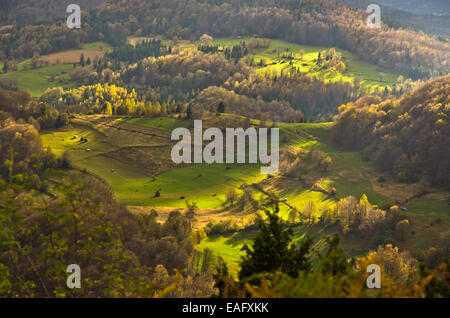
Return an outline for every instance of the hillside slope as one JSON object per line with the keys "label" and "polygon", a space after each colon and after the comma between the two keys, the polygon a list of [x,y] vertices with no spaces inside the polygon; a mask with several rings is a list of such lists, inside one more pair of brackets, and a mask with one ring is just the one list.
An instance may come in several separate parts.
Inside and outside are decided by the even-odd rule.
{"label": "hillside slope", "polygon": [[348,148],[362,150],[365,156],[374,161],[379,168],[394,174],[400,181],[416,181],[420,178],[426,176],[432,182],[448,188],[450,184],[450,121],[450,76],[445,76],[430,81],[408,93],[399,99],[389,99],[383,102],[374,98],[363,98],[353,104],[344,105],[339,108],[340,113],[333,130],[335,141]]}

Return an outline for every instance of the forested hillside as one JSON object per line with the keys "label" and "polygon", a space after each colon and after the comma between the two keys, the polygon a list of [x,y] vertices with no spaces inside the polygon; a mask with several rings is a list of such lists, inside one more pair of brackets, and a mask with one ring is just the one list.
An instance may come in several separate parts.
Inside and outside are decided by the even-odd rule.
{"label": "forested hillside", "polygon": [[450,175],[450,163],[448,159],[450,155],[450,77],[446,76],[431,81],[397,99],[388,99],[382,102],[376,98],[363,98],[353,103],[341,106],[333,130],[333,137],[336,142],[348,148],[361,150],[366,158],[373,160],[380,169],[392,173],[401,181],[415,181],[424,176],[429,177],[432,182],[449,188]]}
{"label": "forested hillside", "polygon": [[40,26],[14,27],[3,31],[0,59],[17,59],[31,57],[35,54],[44,54],[75,47],[84,42],[104,40],[112,44],[120,44],[131,34],[142,36],[162,35],[170,39],[175,38],[196,40],[204,33],[217,37],[243,35],[255,35],[271,38],[281,38],[290,42],[326,46],[336,46],[347,50],[386,69],[394,69],[406,72],[413,78],[428,77],[432,74],[444,74],[450,70],[449,55],[449,44],[447,40],[440,40],[408,30],[396,30],[385,27],[381,30],[367,29],[365,13],[351,9],[343,5],[325,0],[314,1],[310,0],[276,2],[272,0],[257,1],[249,0],[213,1],[190,1],[182,0],[168,1],[154,0],[150,1],[133,0],[125,2],[116,1],[104,8],[91,10],[83,16],[84,27],[79,30],[68,30],[66,26],[60,24]]}

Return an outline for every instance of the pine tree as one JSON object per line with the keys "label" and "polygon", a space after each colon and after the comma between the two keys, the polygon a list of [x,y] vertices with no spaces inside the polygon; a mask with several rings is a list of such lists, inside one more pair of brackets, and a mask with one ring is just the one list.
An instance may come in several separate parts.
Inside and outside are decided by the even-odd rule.
{"label": "pine tree", "polygon": [[190,103],[187,108],[186,114],[186,118],[191,119],[193,116],[193,108],[192,103]]}
{"label": "pine tree", "polygon": [[85,65],[85,57],[83,53],[80,55],[80,64],[83,68]]}
{"label": "pine tree", "polygon": [[258,279],[254,277],[255,274],[266,273],[271,273],[278,270],[291,276],[296,278],[300,271],[309,271],[311,267],[308,253],[309,254],[312,243],[312,239],[308,238],[303,239],[298,247],[292,243],[293,230],[289,227],[285,227],[285,222],[279,217],[278,213],[279,209],[278,204],[274,204],[273,212],[265,211],[267,216],[266,221],[261,218],[256,222],[259,228],[259,232],[254,239],[252,249],[246,248],[246,254],[241,263],[241,269],[239,273],[239,278],[241,282],[249,280],[253,283],[258,284]]}
{"label": "pine tree", "polygon": [[218,106],[217,111],[220,113],[224,113],[225,111],[225,104],[221,101]]}

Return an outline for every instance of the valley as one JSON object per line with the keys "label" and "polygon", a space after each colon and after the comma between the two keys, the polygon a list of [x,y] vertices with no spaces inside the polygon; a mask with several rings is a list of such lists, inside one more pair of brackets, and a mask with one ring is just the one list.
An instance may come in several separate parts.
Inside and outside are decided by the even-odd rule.
{"label": "valley", "polygon": [[[367,0],[106,0],[84,1],[67,9],[63,2],[52,0],[5,0],[0,3],[0,298],[183,298],[220,304],[224,299],[369,298],[450,298],[450,43],[445,1],[435,0],[409,8],[404,1],[374,1],[382,5],[380,21],[366,10]],[[285,308],[301,308],[301,302],[289,301]],[[167,313],[180,307],[170,305]]]}
{"label": "valley", "polygon": [[[339,200],[348,196],[359,198],[365,194],[371,204],[380,206],[397,205],[405,208],[415,234],[406,242],[399,244],[418,254],[440,242],[450,224],[450,212],[448,202],[449,193],[420,182],[412,184],[399,183],[389,176],[378,171],[357,152],[342,151],[331,143],[329,136],[332,123],[304,124],[277,124],[281,132],[282,147],[292,147],[308,151],[313,150],[321,151],[332,158],[333,167],[324,174],[317,175],[314,167],[310,167],[313,185],[309,186],[295,178],[276,176],[269,178],[261,175],[257,164],[193,164],[180,167],[172,163],[170,157],[170,146],[175,143],[170,141],[169,128],[182,127],[188,125],[185,121],[173,118],[154,118],[150,119],[95,116],[81,116],[72,121],[73,128],[58,130],[43,131],[41,135],[43,147],[50,147],[54,153],[61,155],[67,150],[75,168],[94,175],[112,187],[118,201],[126,204],[133,213],[146,214],[157,211],[159,223],[166,221],[169,213],[174,210],[186,212],[192,202],[196,205],[194,226],[202,230],[210,222],[222,222],[244,220],[251,216],[251,212],[237,212],[227,206],[226,195],[233,188],[240,193],[243,186],[250,185],[257,200],[266,196],[260,191],[275,193],[280,198],[286,198],[290,205],[301,211],[311,201],[316,207],[315,218],[319,219],[322,211],[334,207]],[[250,243],[255,231],[246,229],[232,234],[209,236],[200,242],[198,249],[208,248],[228,262],[233,273],[238,273],[237,263],[243,254],[242,247]],[[372,242],[357,235],[344,236],[343,244],[348,256],[357,256],[375,247]],[[321,237],[331,234],[335,229],[313,223],[296,227],[295,237],[301,238],[306,232]],[[282,204],[279,213],[285,220],[289,219],[289,207]],[[334,187],[338,195],[331,196],[325,192]],[[90,141],[85,144],[78,144],[78,139],[82,136]],[[254,125],[259,125],[259,120],[253,120]],[[154,195],[160,190],[160,198]],[[228,118],[236,116],[225,114]]]}

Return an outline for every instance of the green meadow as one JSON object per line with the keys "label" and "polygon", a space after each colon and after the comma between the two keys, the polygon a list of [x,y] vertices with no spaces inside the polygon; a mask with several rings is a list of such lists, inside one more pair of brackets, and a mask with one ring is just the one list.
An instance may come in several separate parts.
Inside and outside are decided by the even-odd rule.
{"label": "green meadow", "polygon": [[[70,81],[68,73],[73,69],[73,63],[68,63],[52,64],[41,68],[33,69],[32,70],[31,59],[26,59],[17,64],[19,70],[0,74],[0,79],[11,79],[17,81],[20,89],[29,90],[33,97],[39,97],[44,93],[46,89],[60,86],[65,89],[70,89],[79,86],[75,83]],[[98,50],[109,51],[113,48],[109,44],[102,42],[93,42],[91,43],[83,44],[80,49],[88,52]],[[2,70],[4,64],[0,60],[0,70]]]}
{"label": "green meadow", "polygon": [[246,244],[251,247],[252,239],[255,233],[253,232],[239,232],[231,235],[225,236],[219,236],[219,235],[208,237],[202,240],[200,244],[195,247],[199,250],[202,250],[206,248],[211,249],[215,254],[220,256],[227,264],[231,275],[236,277],[239,270],[238,262],[244,253],[241,249]]}
{"label": "green meadow", "polygon": [[81,47],[81,49],[86,50],[99,50],[110,51],[112,50],[112,46],[109,44],[104,42],[100,42],[100,41],[98,42],[94,42],[83,44]]}
{"label": "green meadow", "polygon": [[[153,178],[142,173],[142,169],[131,162],[125,163],[104,155],[120,148],[112,143],[110,138],[92,127],[76,125],[74,129],[44,131],[41,136],[44,147],[50,146],[57,155],[61,155],[64,151],[68,151],[76,167],[87,170],[105,179],[116,192],[119,200],[130,205],[183,207],[185,202],[179,197],[187,197],[198,202],[200,208],[216,208],[220,206],[227,191],[233,187],[237,188],[244,183],[255,183],[267,177],[260,174],[260,166],[256,164],[202,164],[190,165],[165,171]],[[397,184],[391,178],[378,172],[357,152],[343,151],[328,142],[332,123],[319,123],[317,124],[278,124],[282,135],[288,136],[284,144],[311,150],[320,150],[332,158],[333,168],[321,182],[322,188],[329,189],[335,186],[339,199],[351,195],[359,198],[365,193],[372,204],[394,203],[375,187],[373,180],[382,175],[386,180],[384,187]],[[297,207],[301,208],[309,201],[317,202],[320,207],[327,208],[336,201],[323,193],[302,188],[298,183],[291,187],[284,186],[279,192],[279,196],[286,198]],[[183,122],[172,118],[120,118],[116,121],[123,121],[133,125],[169,131],[177,127],[183,126]],[[76,135],[88,138],[89,144],[81,144],[71,138]],[[159,198],[151,197],[159,188],[163,195]]]}
{"label": "green meadow", "polygon": [[[196,202],[200,208],[221,208],[225,200],[225,195],[228,190],[238,187],[244,183],[254,183],[265,177],[260,174],[260,166],[256,164],[206,164],[190,165],[165,171],[155,177],[143,174],[141,169],[132,162],[126,163],[106,155],[121,148],[116,145],[112,144],[109,138],[96,130],[88,126],[75,126],[75,129],[53,130],[46,131],[41,133],[42,142],[44,147],[50,146],[56,155],[61,155],[67,150],[74,166],[80,170],[84,169],[106,181],[116,193],[116,198],[127,205],[163,207],[186,207],[185,198]],[[181,126],[167,117],[162,121],[158,118],[145,119],[141,118],[122,120],[127,122],[148,127],[164,129]],[[77,141],[82,136],[90,141],[86,144],[81,144]],[[161,191],[161,197],[154,197],[157,190]],[[78,139],[71,139],[76,135]]]}
{"label": "green meadow", "polygon": [[[196,202],[199,208],[221,208],[225,200],[225,192],[244,183],[256,182],[261,177],[258,165],[231,165],[232,168],[228,170],[222,164],[200,164],[181,168],[172,169],[160,174],[153,179],[143,177],[131,179],[125,179],[132,175],[127,171],[123,171],[123,180],[117,180],[107,177],[105,179],[117,193],[117,199],[122,202],[129,205],[162,207],[171,207],[182,208],[186,207],[185,199],[189,199],[192,202]],[[162,197],[154,197],[155,192],[160,190]],[[95,172],[104,174],[99,168]],[[114,162],[110,162],[111,166],[116,166]],[[83,163],[89,165],[89,161]],[[108,169],[103,168],[106,173]]]}
{"label": "green meadow", "polygon": [[403,247],[420,255],[424,252],[431,246],[439,246],[443,237],[444,237],[450,227],[450,196],[446,193],[442,193],[438,195],[428,195],[413,201],[407,207],[407,211],[406,212],[412,222],[413,229],[412,234],[412,238],[403,243]]}
{"label": "green meadow", "polygon": [[19,66],[19,70],[17,71],[0,74],[0,79],[9,79],[17,81],[20,88],[24,90],[29,90],[32,96],[37,97],[41,96],[47,88],[60,86],[66,89],[74,88],[77,84],[70,82],[68,72],[74,67],[70,65],[61,64],[57,65],[48,65],[50,66],[34,69],[29,68],[23,69],[23,63],[30,63],[26,60],[17,66]]}
{"label": "green meadow", "polygon": [[127,118],[123,119],[119,118],[118,120],[120,120],[129,123],[146,127],[167,131],[171,131],[176,128],[181,127],[183,126],[183,122],[179,120],[173,118],[165,117],[158,117],[156,118]]}
{"label": "green meadow", "polygon": [[[264,184],[269,179],[260,173],[259,165],[243,164],[198,164],[169,169],[153,177],[145,174],[139,165],[112,157],[107,155],[121,148],[113,143],[115,136],[109,136],[88,125],[75,125],[69,129],[45,131],[41,133],[43,146],[50,146],[58,156],[67,150],[75,167],[86,170],[104,180],[114,190],[116,197],[120,202],[132,206],[186,208],[186,198],[191,202],[196,202],[199,209],[224,209],[225,194],[231,189],[237,189],[243,184]],[[399,184],[387,175],[382,176],[386,179],[381,185],[376,179],[383,174],[378,172],[357,152],[350,152],[339,149],[330,142],[331,123],[307,124],[278,124],[284,144],[309,150],[321,150],[332,158],[333,167],[325,177],[319,180],[322,187],[329,190],[334,186],[337,190],[336,198],[305,187],[297,181],[275,178],[275,183],[270,190],[275,192],[279,198],[286,198],[289,203],[301,211],[310,200],[317,206],[317,218],[323,210],[333,207],[339,198],[343,198],[351,195],[359,199],[365,193],[372,204],[395,204],[393,197],[405,202],[406,212],[412,223],[416,238],[403,243],[408,249],[419,252],[438,242],[441,234],[450,224],[448,194],[442,194],[437,197],[424,197],[408,201],[408,196],[423,189],[420,185],[411,185]],[[245,244],[249,244],[255,232],[244,231],[225,236],[206,237],[196,248],[200,250],[208,248],[221,257],[229,264],[231,274],[236,275],[239,269],[238,262],[243,253],[241,249]],[[184,126],[184,122],[171,118],[117,118],[116,122],[124,122],[135,127],[147,127],[167,132],[174,128]],[[367,243],[351,235],[344,238],[343,244],[348,255],[355,256],[367,252]],[[313,225],[296,228],[295,236],[298,240],[307,233],[318,238],[333,234],[333,229],[326,229]],[[289,211],[286,205],[280,204],[280,215],[287,220]],[[90,139],[87,144],[81,144],[72,137],[76,135]],[[265,196],[254,186],[255,199]],[[155,197],[155,191],[160,191],[161,197]],[[127,138],[132,142],[134,138],[131,133]],[[259,124],[255,119],[252,123]]]}

